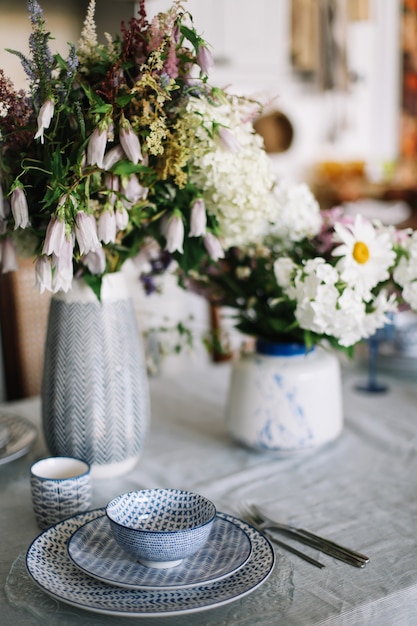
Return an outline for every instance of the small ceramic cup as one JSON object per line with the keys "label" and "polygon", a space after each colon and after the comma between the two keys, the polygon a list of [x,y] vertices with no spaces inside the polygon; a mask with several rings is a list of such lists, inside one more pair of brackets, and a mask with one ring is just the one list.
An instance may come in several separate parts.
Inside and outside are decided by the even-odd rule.
{"label": "small ceramic cup", "polygon": [[32,501],[36,519],[39,527],[43,529],[73,515],[86,511],[91,507],[92,495],[92,482],[89,464],[79,459],[68,457],[49,457],[36,462],[31,468],[31,489]]}

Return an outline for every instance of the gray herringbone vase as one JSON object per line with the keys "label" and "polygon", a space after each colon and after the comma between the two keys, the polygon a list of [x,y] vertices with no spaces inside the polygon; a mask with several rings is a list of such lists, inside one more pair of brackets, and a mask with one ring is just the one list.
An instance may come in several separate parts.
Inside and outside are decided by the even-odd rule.
{"label": "gray herringbone vase", "polygon": [[139,334],[132,300],[129,296],[123,273],[117,273],[104,276],[100,302],[82,279],[74,280],[71,292],[55,294],[51,301],[45,350],[42,391],[42,413],[44,434],[50,453],[55,456],[73,456],[91,463],[93,477],[108,477],[122,474],[133,468],[141,454],[148,429],[150,409],[148,383],[142,342]]}

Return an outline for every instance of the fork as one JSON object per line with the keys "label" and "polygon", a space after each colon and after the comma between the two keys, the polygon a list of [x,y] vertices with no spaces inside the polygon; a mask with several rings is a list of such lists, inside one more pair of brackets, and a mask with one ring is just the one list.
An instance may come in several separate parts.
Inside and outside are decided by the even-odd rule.
{"label": "fork", "polygon": [[247,521],[257,526],[258,529],[263,530],[277,531],[285,534],[304,544],[317,549],[326,554],[353,566],[363,568],[369,560],[368,556],[319,536],[306,530],[272,520],[260,511],[256,505],[245,503],[243,505],[243,513]]}

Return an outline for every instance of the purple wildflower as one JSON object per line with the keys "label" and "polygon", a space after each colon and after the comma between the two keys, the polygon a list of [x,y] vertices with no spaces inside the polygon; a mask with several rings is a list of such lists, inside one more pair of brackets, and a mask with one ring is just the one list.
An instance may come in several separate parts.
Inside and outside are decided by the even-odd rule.
{"label": "purple wildflower", "polygon": [[214,63],[212,54],[204,44],[200,44],[197,55],[197,62],[201,69],[204,74],[207,75],[212,67]]}
{"label": "purple wildflower", "polygon": [[105,272],[106,266],[106,259],[105,254],[102,248],[100,248],[95,251],[91,251],[89,252],[81,258],[82,263],[86,266],[91,274],[97,275],[101,275]]}
{"label": "purple wildflower", "polygon": [[34,25],[43,24],[43,13],[41,8],[37,0],[28,0],[27,3],[28,10],[31,22]]}
{"label": "purple wildflower", "polygon": [[224,257],[224,252],[219,240],[211,233],[209,231],[204,238],[204,244],[206,249],[212,260],[216,261],[217,260]]}
{"label": "purple wildflower", "polygon": [[167,221],[165,229],[166,245],[166,250],[171,253],[177,251],[183,253],[184,230],[184,226],[182,218],[180,215],[175,214]]}
{"label": "purple wildflower", "polygon": [[30,225],[28,206],[26,196],[24,190],[20,187],[16,187],[12,193],[11,200],[11,207],[14,220],[15,224],[15,230],[20,227],[20,228],[24,229]]}
{"label": "purple wildflower", "polygon": [[71,44],[69,54],[66,61],[67,67],[67,76],[68,78],[72,78],[75,74],[76,71],[79,64],[79,63],[76,51],[76,46],[73,44]]}
{"label": "purple wildflower", "polygon": [[198,237],[206,234],[206,211],[205,204],[202,198],[197,198],[194,202],[191,209],[191,222],[189,236],[192,237]]}
{"label": "purple wildflower", "polygon": [[82,211],[79,211],[76,216],[75,234],[79,247],[81,255],[87,254],[90,251],[95,251],[101,247],[97,233],[97,224],[94,215],[88,215]]}
{"label": "purple wildflower", "polygon": [[35,266],[35,275],[36,285],[39,287],[41,295],[45,290],[52,291],[52,271],[50,259],[47,256],[43,255],[38,257]]}
{"label": "purple wildflower", "polygon": [[119,136],[122,147],[128,158],[135,164],[143,160],[139,138],[138,137],[133,130],[128,120],[124,119],[121,123],[120,132]]}
{"label": "purple wildflower", "polygon": [[98,222],[98,236],[99,240],[106,244],[110,243],[114,243],[116,238],[116,218],[114,210],[111,209],[102,211],[99,217]]}
{"label": "purple wildflower", "polygon": [[107,130],[97,127],[94,131],[90,137],[87,149],[87,163],[90,165],[96,165],[100,168],[104,167],[103,166],[103,161],[106,147],[107,143]]}

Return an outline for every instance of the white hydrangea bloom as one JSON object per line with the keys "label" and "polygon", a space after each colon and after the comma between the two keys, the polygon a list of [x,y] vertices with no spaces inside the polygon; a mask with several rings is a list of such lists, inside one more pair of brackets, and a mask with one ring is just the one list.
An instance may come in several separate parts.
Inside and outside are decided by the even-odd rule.
{"label": "white hydrangea bloom", "polygon": [[[274,180],[271,161],[263,148],[263,139],[253,131],[252,124],[244,119],[245,112],[239,104],[239,100],[235,98],[217,107],[202,99],[191,98],[188,106],[190,138],[192,138],[192,153],[190,165],[190,181],[202,190],[202,196],[208,213],[215,216],[219,224],[222,241],[225,248],[234,246],[245,247],[262,239],[267,221],[274,212],[274,197],[272,191]],[[236,149],[230,151],[217,130],[222,127],[226,128],[233,136]]]}
{"label": "white hydrangea bloom", "polygon": [[322,219],[319,204],[306,184],[299,184],[291,185],[286,182],[281,182],[275,187],[274,194],[276,201],[276,206],[271,225],[269,229],[270,234],[289,243],[299,241],[307,237],[311,238],[318,234],[322,226]]}

